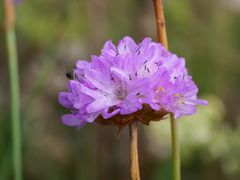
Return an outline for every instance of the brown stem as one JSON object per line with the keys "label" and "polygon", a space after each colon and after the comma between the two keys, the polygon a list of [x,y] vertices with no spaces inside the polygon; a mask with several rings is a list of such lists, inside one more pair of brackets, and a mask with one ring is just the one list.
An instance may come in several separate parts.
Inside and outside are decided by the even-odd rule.
{"label": "brown stem", "polygon": [[13,28],[13,27],[15,23],[15,18],[14,7],[13,0],[5,0],[5,8],[6,12],[4,13],[6,13],[5,18],[5,26],[6,30],[8,30],[12,28]]}
{"label": "brown stem", "polygon": [[140,180],[139,164],[138,155],[138,139],[137,124],[136,120],[129,125],[130,139],[130,179],[133,180]]}
{"label": "brown stem", "polygon": [[[174,114],[172,113],[170,113],[171,127],[172,144],[172,148],[173,166],[173,179],[175,180],[179,180],[181,179],[180,162],[180,154],[178,138],[177,127],[177,122],[174,118]],[[165,24],[164,13],[163,9],[162,0],[153,0],[155,10],[157,29],[158,40],[167,50],[168,48],[168,44],[166,30]]]}
{"label": "brown stem", "polygon": [[158,41],[162,43],[163,46],[167,49],[168,49],[168,44],[166,31],[165,24],[164,12],[163,9],[162,0],[153,0],[155,12],[157,28]]}

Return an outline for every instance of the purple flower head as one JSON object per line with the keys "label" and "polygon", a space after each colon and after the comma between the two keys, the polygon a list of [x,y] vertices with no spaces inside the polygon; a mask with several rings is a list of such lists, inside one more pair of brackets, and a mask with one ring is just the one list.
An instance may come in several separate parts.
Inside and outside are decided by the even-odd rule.
{"label": "purple flower head", "polygon": [[107,41],[101,51],[100,57],[93,55],[90,62],[81,60],[77,61],[74,71],[75,76],[74,79],[69,81],[68,87],[68,91],[59,93],[59,103],[71,111],[71,114],[63,115],[62,118],[63,123],[70,126],[81,126],[87,123],[91,123],[99,117],[107,120],[118,115],[124,116],[136,113],[144,109],[142,107],[147,105],[153,110],[157,111],[172,112],[178,118],[184,115],[189,115],[196,112],[196,105],[207,105],[206,101],[197,99],[198,88],[188,74],[185,64],[185,60],[168,51],[159,43],[152,42],[150,38],[145,38],[141,43],[137,44],[130,37],[126,36],[115,46],[111,41]]}
{"label": "purple flower head", "polygon": [[23,0],[15,0],[13,1],[15,5],[19,5],[22,1]]}

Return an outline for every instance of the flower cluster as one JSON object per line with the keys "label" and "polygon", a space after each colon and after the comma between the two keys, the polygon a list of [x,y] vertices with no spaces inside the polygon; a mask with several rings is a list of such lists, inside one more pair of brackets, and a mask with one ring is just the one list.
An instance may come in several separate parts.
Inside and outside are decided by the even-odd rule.
{"label": "flower cluster", "polygon": [[163,110],[174,113],[174,117],[178,118],[184,115],[190,115],[196,112],[196,105],[207,105],[206,101],[197,99],[197,95],[198,89],[192,79],[188,74],[185,64],[185,60],[168,51],[159,43],[152,42],[150,38],[145,38],[141,43],[137,44],[130,37],[126,36],[115,46],[111,41],[107,41],[101,51],[101,56],[91,56],[91,62],[81,60],[77,61],[74,71],[74,78],[68,82],[68,92],[59,92],[59,103],[70,110],[72,114],[67,114],[62,116],[63,123],[70,126],[81,126],[86,123],[90,123],[100,116],[105,119],[111,118],[116,115],[127,115],[141,110],[145,104],[155,111]]}

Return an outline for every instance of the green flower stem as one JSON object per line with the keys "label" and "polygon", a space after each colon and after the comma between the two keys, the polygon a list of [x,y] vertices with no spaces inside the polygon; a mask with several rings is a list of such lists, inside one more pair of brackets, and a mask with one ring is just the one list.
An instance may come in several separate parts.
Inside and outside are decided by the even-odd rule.
{"label": "green flower stem", "polygon": [[174,119],[174,114],[172,113],[170,113],[171,129],[172,148],[173,165],[173,180],[179,180],[181,179],[180,162],[180,151],[178,137],[177,125],[177,121],[178,120]]}
{"label": "green flower stem", "polygon": [[[170,112],[171,130],[172,148],[173,167],[173,180],[179,180],[181,179],[180,162],[180,154],[178,138],[177,127],[177,122],[174,118],[174,114]],[[155,11],[156,20],[157,30],[158,39],[167,50],[168,48],[167,34],[166,32],[165,21],[163,7],[162,0],[153,0],[154,7]]]}
{"label": "green flower stem", "polygon": [[6,25],[6,36],[8,55],[9,67],[9,71],[11,90],[11,109],[12,131],[12,141],[13,155],[14,177],[15,180],[22,180],[22,158],[21,153],[22,155],[21,148],[21,131],[20,110],[20,92],[19,83],[18,62],[17,57],[16,40],[14,28],[14,5],[12,0],[5,0]]}

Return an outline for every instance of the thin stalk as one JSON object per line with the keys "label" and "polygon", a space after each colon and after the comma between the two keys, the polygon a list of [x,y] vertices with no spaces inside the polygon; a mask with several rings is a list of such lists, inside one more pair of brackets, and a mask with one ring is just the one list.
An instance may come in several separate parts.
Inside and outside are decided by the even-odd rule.
{"label": "thin stalk", "polygon": [[171,129],[172,148],[173,165],[173,180],[180,180],[181,178],[180,161],[180,150],[178,136],[177,124],[177,120],[175,119],[174,118],[174,114],[172,113],[170,113]]}
{"label": "thin stalk", "polygon": [[164,12],[163,7],[162,0],[153,0],[155,12],[156,19],[157,33],[158,41],[161,42],[162,45],[167,49],[168,49],[168,43],[166,30],[165,23]]}
{"label": "thin stalk", "polygon": [[139,162],[138,157],[138,137],[137,126],[137,122],[133,121],[129,126],[130,140],[130,179],[133,180],[140,180]]}
{"label": "thin stalk", "polygon": [[[173,180],[179,180],[181,179],[180,162],[180,151],[178,139],[177,122],[174,118],[174,114],[172,113],[170,113],[171,131],[172,149],[173,167]],[[163,7],[162,0],[153,0],[155,11],[156,20],[157,28],[157,33],[159,42],[167,49],[168,49],[167,33],[166,32],[165,21]]]}
{"label": "thin stalk", "polygon": [[16,40],[14,26],[15,22],[14,7],[13,0],[5,0],[6,26],[6,40],[8,53],[9,69],[10,82],[11,94],[11,105],[12,139],[13,157],[14,175],[14,179],[17,180],[22,180],[22,165],[21,138],[21,132],[20,111],[20,92],[19,83],[18,62],[17,57]]}

